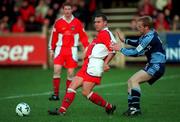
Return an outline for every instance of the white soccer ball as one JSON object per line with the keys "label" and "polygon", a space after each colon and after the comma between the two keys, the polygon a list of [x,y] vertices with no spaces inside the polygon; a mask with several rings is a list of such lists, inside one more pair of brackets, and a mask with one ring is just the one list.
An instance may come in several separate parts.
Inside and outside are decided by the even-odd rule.
{"label": "white soccer ball", "polygon": [[16,107],[16,113],[20,116],[26,116],[30,114],[30,107],[27,103],[21,102],[23,103],[19,103]]}

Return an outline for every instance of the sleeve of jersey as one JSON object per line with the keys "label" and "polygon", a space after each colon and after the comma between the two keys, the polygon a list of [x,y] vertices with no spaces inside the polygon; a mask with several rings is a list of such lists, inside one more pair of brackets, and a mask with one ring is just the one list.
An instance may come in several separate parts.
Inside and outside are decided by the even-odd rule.
{"label": "sleeve of jersey", "polygon": [[139,56],[144,54],[144,49],[148,46],[151,41],[153,37],[154,36],[147,36],[143,39],[142,39],[141,43],[135,48],[121,48],[120,53],[121,51],[124,55],[129,56],[136,56],[134,57]]}
{"label": "sleeve of jersey", "polygon": [[[117,43],[117,41],[111,31],[109,31],[110,39],[110,45],[114,43]],[[116,53],[116,51],[110,49],[111,54],[112,53]]]}
{"label": "sleeve of jersey", "polygon": [[127,39],[126,38],[125,43],[132,46],[136,46],[134,47],[138,46],[138,40],[135,40]]}
{"label": "sleeve of jersey", "polygon": [[100,42],[101,43],[105,44],[109,52],[113,52],[112,51],[111,47],[110,49],[111,39],[108,33],[104,32],[102,33],[100,33],[98,37],[98,39]]}
{"label": "sleeve of jersey", "polygon": [[88,37],[81,23],[79,23],[79,30],[80,40],[84,48],[85,48],[89,45],[88,38]]}
{"label": "sleeve of jersey", "polygon": [[49,43],[49,50],[55,50],[56,46],[56,42],[58,41],[58,33],[56,29],[56,24],[55,24],[51,32]]}

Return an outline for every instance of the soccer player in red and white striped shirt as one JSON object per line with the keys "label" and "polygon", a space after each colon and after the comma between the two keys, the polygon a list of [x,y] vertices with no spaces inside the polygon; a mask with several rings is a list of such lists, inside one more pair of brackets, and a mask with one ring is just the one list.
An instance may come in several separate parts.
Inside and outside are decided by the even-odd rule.
{"label": "soccer player in red and white striped shirt", "polygon": [[110,103],[105,100],[97,93],[93,92],[93,89],[95,86],[100,84],[102,75],[102,72],[107,70],[109,69],[109,65],[108,64],[115,54],[115,52],[111,50],[110,46],[112,43],[116,43],[116,41],[112,33],[108,30],[107,25],[107,20],[106,16],[102,14],[99,14],[95,16],[94,24],[96,29],[98,33],[95,39],[89,44],[84,60],[82,67],[77,73],[72,82],[67,90],[66,94],[62,102],[62,105],[58,108],[54,110],[50,110],[48,111],[50,115],[61,115],[65,114],[67,110],[73,101],[75,97],[76,93],[76,90],[80,87],[82,87],[82,94],[90,101],[95,104],[104,108],[108,115],[109,114],[113,114],[116,108],[116,106]]}

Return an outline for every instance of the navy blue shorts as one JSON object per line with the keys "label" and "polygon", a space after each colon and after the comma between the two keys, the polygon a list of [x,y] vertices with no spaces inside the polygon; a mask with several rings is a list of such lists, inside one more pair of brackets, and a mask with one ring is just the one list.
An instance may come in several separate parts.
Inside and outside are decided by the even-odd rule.
{"label": "navy blue shorts", "polygon": [[161,77],[162,77],[165,71],[165,64],[163,63],[159,63],[151,64],[153,63],[148,63],[144,69],[143,70],[148,73],[148,74],[152,76],[153,77],[149,80],[147,82],[151,85]]}

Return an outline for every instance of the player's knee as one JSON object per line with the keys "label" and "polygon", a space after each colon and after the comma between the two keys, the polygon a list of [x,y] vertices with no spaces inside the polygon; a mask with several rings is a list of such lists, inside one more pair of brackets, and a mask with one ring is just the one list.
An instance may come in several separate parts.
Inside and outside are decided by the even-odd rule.
{"label": "player's knee", "polygon": [[56,78],[60,78],[60,71],[55,69],[54,70],[53,77]]}
{"label": "player's knee", "polygon": [[54,75],[60,75],[61,71],[60,69],[54,69]]}
{"label": "player's knee", "polygon": [[61,77],[60,73],[54,72],[53,77],[56,78],[60,78]]}
{"label": "player's knee", "polygon": [[67,70],[67,74],[70,76],[74,75],[74,70]]}
{"label": "player's knee", "polygon": [[132,79],[128,79],[128,85],[132,84],[133,82],[133,80]]}
{"label": "player's knee", "polygon": [[72,80],[74,76],[73,74],[69,74],[68,73],[67,78]]}

